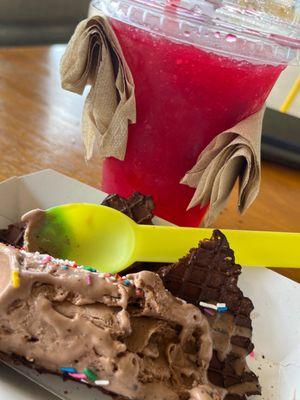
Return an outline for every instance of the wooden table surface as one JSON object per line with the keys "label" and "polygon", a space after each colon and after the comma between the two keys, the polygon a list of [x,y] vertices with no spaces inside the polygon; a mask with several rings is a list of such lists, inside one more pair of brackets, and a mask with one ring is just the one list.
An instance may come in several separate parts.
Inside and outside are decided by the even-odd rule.
{"label": "wooden table surface", "polygon": [[[63,91],[60,87],[59,72],[59,62],[64,50],[64,46],[50,46],[52,47],[4,48],[0,50],[0,181],[12,176],[25,174],[46,168],[52,168],[93,186],[100,186],[101,164],[97,158],[87,164],[84,160],[80,129],[80,122],[83,100],[80,96]],[[235,208],[237,193],[233,194],[228,205],[216,222],[215,227],[300,232],[300,172],[268,163],[263,163],[261,192],[255,203],[245,215],[239,215]],[[300,270],[281,270],[286,275],[300,282]]]}

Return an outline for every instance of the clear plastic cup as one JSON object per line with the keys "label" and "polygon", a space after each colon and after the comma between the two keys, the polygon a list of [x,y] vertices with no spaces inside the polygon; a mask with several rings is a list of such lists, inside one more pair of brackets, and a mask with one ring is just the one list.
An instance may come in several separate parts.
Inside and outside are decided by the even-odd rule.
{"label": "clear plastic cup", "polygon": [[[266,2],[251,1],[251,7],[243,0],[239,6],[230,1],[221,1],[181,0],[98,0],[93,3],[95,8],[108,16],[121,44],[136,84],[137,123],[130,126],[125,161],[109,158],[104,161],[102,185],[104,191],[125,196],[137,191],[153,196],[156,206],[156,215],[180,225],[198,226],[207,208],[201,210],[197,207],[186,211],[195,190],[179,183],[186,172],[192,168],[201,152],[214,137],[260,109],[264,104],[269,93],[283,69],[290,63],[299,63],[300,27],[290,8],[278,5],[278,1],[266,11]],[[253,3],[263,3],[264,7],[253,9]]]}

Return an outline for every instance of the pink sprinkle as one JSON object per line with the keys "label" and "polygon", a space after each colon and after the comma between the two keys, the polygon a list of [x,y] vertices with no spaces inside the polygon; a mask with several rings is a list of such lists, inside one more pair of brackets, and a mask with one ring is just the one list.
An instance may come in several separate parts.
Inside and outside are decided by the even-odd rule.
{"label": "pink sprinkle", "polygon": [[52,259],[52,257],[48,255],[46,255],[43,259],[42,263],[43,261],[43,263],[47,263],[51,261]]}
{"label": "pink sprinkle", "polygon": [[255,356],[254,351],[253,351],[249,354],[251,358],[254,358]]}
{"label": "pink sprinkle", "polygon": [[210,315],[212,316],[215,315],[215,312],[207,308],[204,308],[204,312],[205,312]]}
{"label": "pink sprinkle", "polygon": [[91,285],[91,278],[89,274],[86,276],[86,281],[87,285]]}
{"label": "pink sprinkle", "polygon": [[69,373],[69,376],[73,377],[71,378],[82,380],[80,379],[85,379],[87,378],[85,374],[75,373]]}

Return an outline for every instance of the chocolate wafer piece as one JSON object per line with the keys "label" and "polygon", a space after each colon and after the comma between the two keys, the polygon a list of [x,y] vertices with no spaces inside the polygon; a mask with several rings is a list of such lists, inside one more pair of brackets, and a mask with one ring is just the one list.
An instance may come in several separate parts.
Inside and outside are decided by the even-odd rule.
{"label": "chocolate wafer piece", "polygon": [[122,197],[116,194],[109,195],[102,203],[102,205],[108,206],[117,210],[127,215],[137,223],[140,224],[144,224],[148,225],[152,223],[154,204],[152,197],[143,195],[140,193],[136,192],[127,198]]}
{"label": "chocolate wafer piece", "polygon": [[238,287],[238,278],[241,272],[241,266],[235,263],[234,251],[230,248],[226,238],[220,231],[215,230],[210,240],[200,242],[198,248],[191,249],[188,255],[179,260],[176,264],[160,268],[159,273],[167,289],[174,295],[197,306],[202,302],[213,304],[222,303],[226,304],[228,311],[224,313],[208,310],[201,307],[202,312],[206,313],[212,330],[214,349],[214,353],[209,370],[209,377],[212,383],[228,390],[227,400],[246,399],[245,395],[261,394],[258,379],[254,373],[249,370],[246,361],[246,357],[254,348],[252,341],[252,324],[250,316],[253,306],[252,301],[244,296],[242,291]]}
{"label": "chocolate wafer piece", "polygon": [[[153,214],[152,212],[155,207],[152,197],[143,195],[140,193],[136,192],[127,198],[122,197],[116,194],[109,195],[101,204],[115,209],[125,214],[139,224],[152,225]],[[157,271],[160,268],[166,264],[158,263],[143,263],[137,262],[132,265],[120,273],[121,276],[131,273],[135,273],[140,272],[143,270]]]}

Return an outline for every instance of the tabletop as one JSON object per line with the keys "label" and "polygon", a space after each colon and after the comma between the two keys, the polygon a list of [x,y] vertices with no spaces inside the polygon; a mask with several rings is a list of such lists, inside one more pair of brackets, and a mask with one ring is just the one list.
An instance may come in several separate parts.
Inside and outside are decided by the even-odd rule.
{"label": "tabletop", "polygon": [[[66,47],[59,45],[46,47],[0,48],[0,149],[1,153],[0,168],[0,181],[15,175],[21,175],[47,168],[51,168],[98,188],[101,181],[101,161],[96,157],[91,161],[85,163],[81,138],[80,123],[83,97],[62,90],[60,86],[59,71],[59,61]],[[256,201],[244,215],[238,214],[236,207],[237,189],[232,195],[228,204],[214,225],[219,228],[227,228],[280,231],[300,232],[300,171],[265,162],[262,166],[262,181],[260,193]],[[279,270],[285,275],[300,282],[300,270]]]}

